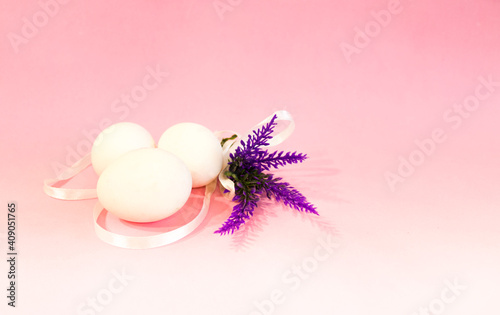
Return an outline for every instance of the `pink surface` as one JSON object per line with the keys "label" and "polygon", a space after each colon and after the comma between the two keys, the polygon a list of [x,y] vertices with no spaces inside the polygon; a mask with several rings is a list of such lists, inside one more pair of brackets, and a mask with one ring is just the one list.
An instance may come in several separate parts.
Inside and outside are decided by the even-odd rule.
{"label": "pink surface", "polygon": [[[417,314],[498,314],[500,271],[500,142],[498,124],[500,113],[500,38],[499,1],[315,1],[176,1],[170,4],[157,1],[69,1],[65,4],[46,0],[22,4],[4,1],[0,5],[2,38],[0,42],[1,170],[1,288],[7,288],[7,202],[16,201],[18,209],[18,270],[17,308],[7,307],[7,298],[1,298],[0,314]],[[53,199],[42,193],[42,181],[90,150],[90,142],[104,126],[121,121],[139,122],[157,139],[172,124],[187,121],[198,122],[213,130],[229,129],[244,132],[279,108],[293,113],[297,126],[294,134],[279,149],[307,152],[311,159],[277,172],[301,190],[317,207],[321,217],[305,216],[270,202],[257,212],[249,228],[231,237],[212,234],[230,214],[231,205],[217,192],[206,220],[195,233],[173,245],[143,251],[119,249],[103,243],[94,234],[91,210],[95,200],[69,202]],[[97,177],[90,168],[66,186],[71,187],[95,187]]]}

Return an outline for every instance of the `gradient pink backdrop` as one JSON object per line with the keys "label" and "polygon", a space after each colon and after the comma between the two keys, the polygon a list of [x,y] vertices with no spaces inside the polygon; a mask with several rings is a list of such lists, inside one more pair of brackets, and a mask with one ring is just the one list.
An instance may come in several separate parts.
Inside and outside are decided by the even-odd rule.
{"label": "gradient pink backdrop", "polygon": [[[77,314],[82,303],[103,293],[115,271],[124,270],[133,277],[99,314],[419,314],[419,308],[437,304],[446,281],[457,280],[468,287],[443,310],[443,314],[498,314],[500,293],[500,143],[498,121],[500,114],[500,85],[492,91],[457,129],[443,119],[446,112],[474,93],[481,77],[500,82],[500,1],[400,1],[397,12],[348,63],[341,49],[342,42],[353,45],[357,30],[374,23],[373,11],[387,10],[393,1],[219,1],[232,9],[218,14],[213,1],[72,1],[60,6],[32,38],[15,47],[11,43],[12,34],[22,35],[24,18],[43,17],[39,2],[13,3],[3,0],[0,5],[0,24],[1,192],[1,288],[7,287],[6,236],[7,202],[18,202],[18,308],[7,308],[7,298],[0,298],[1,314]],[[187,121],[199,122],[213,130],[228,129],[244,132],[277,109],[288,109],[296,118],[296,132],[279,149],[302,151],[311,157],[304,163],[278,172],[316,204],[321,216],[315,219],[269,203],[255,214],[252,230],[223,238],[212,233],[230,213],[231,204],[217,194],[205,222],[194,234],[172,245],[144,251],[119,249],[101,242],[94,234],[91,210],[95,201],[59,201],[43,194],[42,180],[55,176],[55,167],[71,162],[75,155],[89,151],[86,133],[94,137],[102,122],[132,121],[145,126],[156,139],[172,124]],[[407,158],[418,148],[414,141],[429,138],[438,127],[448,136],[414,173],[392,191],[383,176],[397,170],[400,156]],[[294,289],[281,278],[295,266],[311,260],[320,240],[332,234],[339,247]],[[150,66],[169,73],[134,109],[115,102],[141,84]],[[94,187],[97,179],[90,168],[66,186],[71,187]],[[275,290],[283,291],[284,301],[273,308],[266,302]],[[255,303],[267,306],[267,313],[259,310]]]}

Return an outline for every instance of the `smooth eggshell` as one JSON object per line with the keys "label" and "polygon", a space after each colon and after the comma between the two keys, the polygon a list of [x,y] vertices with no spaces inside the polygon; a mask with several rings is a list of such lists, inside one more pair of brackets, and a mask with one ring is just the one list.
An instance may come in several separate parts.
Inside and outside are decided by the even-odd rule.
{"label": "smooth eggshell", "polygon": [[193,181],[193,187],[201,187],[206,185],[215,179],[221,170],[223,162],[222,155],[222,149],[219,141],[215,135],[207,128],[201,125],[194,123],[181,123],[173,126],[166,130],[162,135],[158,143],[158,147],[174,154],[180,158],[187,166],[191,173]]}
{"label": "smooth eggshell", "polygon": [[124,154],[133,150],[141,148],[154,148],[154,140],[150,133],[144,128],[137,124],[129,122],[121,122],[112,125],[102,131],[95,140],[92,148],[91,155],[92,164],[95,171],[99,176],[108,165]]}
{"label": "smooth eggshell", "polygon": [[190,172],[182,161],[169,152],[155,148],[146,148],[132,151],[125,154],[109,165],[99,177],[97,185],[97,196],[102,206],[110,212],[122,219],[135,222],[151,222],[163,219],[175,213],[186,203],[191,193],[192,183]]}

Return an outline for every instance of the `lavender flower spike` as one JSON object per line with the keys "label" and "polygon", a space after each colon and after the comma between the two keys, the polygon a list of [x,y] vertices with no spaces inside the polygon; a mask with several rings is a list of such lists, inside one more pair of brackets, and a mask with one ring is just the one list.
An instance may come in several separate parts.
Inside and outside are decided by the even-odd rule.
{"label": "lavender flower spike", "polygon": [[258,205],[261,195],[265,193],[268,198],[274,197],[276,201],[280,202],[297,210],[318,215],[315,207],[297,190],[285,182],[280,182],[281,178],[274,178],[272,174],[265,173],[262,171],[268,171],[272,168],[278,168],[289,164],[302,163],[307,157],[307,155],[295,152],[276,152],[270,153],[260,148],[269,145],[268,141],[272,138],[272,134],[276,125],[277,115],[274,115],[270,121],[259,129],[254,131],[248,138],[246,142],[242,140],[241,144],[229,158],[228,169],[225,175],[235,183],[235,195],[233,199],[236,204],[233,208],[231,215],[215,233],[223,234],[232,234],[242,226],[253,214],[253,212]]}

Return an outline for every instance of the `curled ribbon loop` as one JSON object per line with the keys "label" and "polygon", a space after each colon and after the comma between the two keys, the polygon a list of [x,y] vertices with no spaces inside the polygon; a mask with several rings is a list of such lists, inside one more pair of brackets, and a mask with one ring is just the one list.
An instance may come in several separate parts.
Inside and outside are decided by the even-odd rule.
{"label": "curled ribbon loop", "polygon": [[273,147],[278,145],[285,141],[293,132],[295,128],[295,123],[292,116],[289,112],[284,110],[279,110],[281,111],[277,111],[252,128],[254,130],[270,122],[272,118],[273,118],[275,114],[278,118],[274,121],[278,123],[278,126],[284,122],[289,122],[288,126],[280,132],[272,135],[274,136],[268,141],[269,145],[268,147]]}
{"label": "curled ribbon loop", "polygon": [[[93,213],[94,224],[96,235],[103,241],[114,246],[131,249],[145,249],[158,247],[173,243],[185,237],[193,232],[203,221],[207,215],[210,204],[211,197],[217,185],[216,179],[205,187],[205,192],[203,204],[201,209],[197,216],[190,222],[174,230],[156,235],[143,237],[122,235],[109,231],[97,223],[98,218],[104,209],[98,200],[95,206]],[[54,185],[59,184],[74,177],[91,165],[91,155],[87,154],[74,164],[62,172],[57,178],[44,180],[43,188],[45,193],[51,197],[64,200],[80,200],[97,198],[96,189],[73,189],[54,187]],[[224,134],[236,135],[235,139],[226,141],[222,148],[223,150],[223,166],[222,170],[219,174],[218,179],[224,192],[226,198],[231,199],[234,197],[235,189],[233,181],[228,178],[224,173],[227,171],[230,154],[236,150],[235,144],[248,137],[251,133],[248,133],[243,137],[231,130],[213,132],[221,141]],[[282,110],[274,113],[252,128],[252,130],[270,122],[274,115],[277,115],[276,123],[281,124],[288,121],[288,125],[280,132],[274,135],[269,141],[269,147],[275,146],[283,142],[292,134],[295,125],[292,115],[286,111]]]}
{"label": "curled ribbon loop", "polygon": [[87,154],[74,164],[62,172],[57,178],[53,179],[48,179],[44,181],[44,192],[51,197],[58,199],[67,200],[75,200],[92,199],[97,197],[96,189],[73,189],[54,187],[52,186],[57,184],[70,179],[74,177],[91,165],[91,158],[90,154]]}
{"label": "curled ribbon loop", "polygon": [[210,204],[210,200],[216,186],[216,182],[215,180],[205,187],[205,194],[202,209],[194,219],[188,223],[174,230],[156,235],[152,236],[138,237],[122,235],[109,231],[102,227],[97,223],[97,219],[104,209],[98,200],[94,208],[93,216],[95,231],[98,237],[103,241],[107,243],[118,247],[130,249],[146,249],[158,247],[173,243],[185,237],[193,232],[203,221],[207,215]]}

